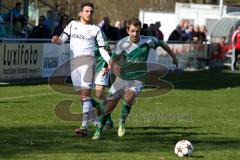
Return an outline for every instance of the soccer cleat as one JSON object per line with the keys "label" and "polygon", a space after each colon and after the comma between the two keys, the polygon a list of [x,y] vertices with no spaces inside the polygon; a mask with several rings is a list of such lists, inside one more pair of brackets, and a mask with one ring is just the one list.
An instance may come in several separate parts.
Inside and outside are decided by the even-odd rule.
{"label": "soccer cleat", "polygon": [[105,126],[105,130],[109,130],[115,127],[114,126],[114,125],[112,120],[108,120],[110,121],[107,121]]}
{"label": "soccer cleat", "polygon": [[75,129],[75,134],[83,137],[88,135],[88,133],[87,128],[82,126],[83,127]]}
{"label": "soccer cleat", "polygon": [[98,127],[96,127],[96,130],[92,138],[92,140],[100,140],[102,132],[102,129]]}
{"label": "soccer cleat", "polygon": [[118,134],[119,137],[123,137],[125,134],[125,123],[121,123],[120,121],[119,125]]}

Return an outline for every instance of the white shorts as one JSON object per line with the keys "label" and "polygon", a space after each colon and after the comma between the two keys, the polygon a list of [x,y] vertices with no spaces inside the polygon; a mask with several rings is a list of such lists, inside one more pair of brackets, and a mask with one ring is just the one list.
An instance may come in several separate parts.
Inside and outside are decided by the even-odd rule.
{"label": "white shorts", "polygon": [[72,62],[70,63],[71,69],[71,77],[74,89],[76,90],[74,91],[78,91],[81,89],[90,89],[93,87],[93,83],[95,72],[95,58],[92,56],[79,56],[70,61]]}
{"label": "white shorts", "polygon": [[109,72],[104,75],[103,74],[104,70],[101,70],[101,71],[95,74],[95,85],[99,85],[106,86],[108,85],[109,76]]}
{"label": "white shorts", "polygon": [[117,99],[122,97],[127,90],[129,90],[133,91],[136,95],[140,93],[140,92],[144,86],[144,85],[141,81],[137,80],[124,80],[118,77],[117,76],[114,82],[109,90],[109,97],[108,95],[107,100]]}

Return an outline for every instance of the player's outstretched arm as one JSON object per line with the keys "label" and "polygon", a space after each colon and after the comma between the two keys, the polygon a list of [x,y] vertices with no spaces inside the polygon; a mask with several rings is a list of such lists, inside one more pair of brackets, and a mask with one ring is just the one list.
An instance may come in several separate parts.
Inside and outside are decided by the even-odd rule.
{"label": "player's outstretched arm", "polygon": [[174,64],[175,64],[178,69],[178,61],[175,54],[174,53],[166,43],[165,42],[162,46],[162,48],[166,51],[167,51],[168,54],[172,57],[173,63]]}
{"label": "player's outstretched arm", "polygon": [[178,61],[175,54],[174,53],[166,43],[162,41],[157,40],[155,37],[152,37],[151,39],[146,42],[149,46],[156,49],[156,48],[160,46],[171,56],[173,60],[173,64],[175,64],[178,69]]}
{"label": "player's outstretched arm", "polygon": [[60,37],[58,36],[53,36],[51,40],[51,42],[57,44],[61,45],[62,43],[62,41]]}

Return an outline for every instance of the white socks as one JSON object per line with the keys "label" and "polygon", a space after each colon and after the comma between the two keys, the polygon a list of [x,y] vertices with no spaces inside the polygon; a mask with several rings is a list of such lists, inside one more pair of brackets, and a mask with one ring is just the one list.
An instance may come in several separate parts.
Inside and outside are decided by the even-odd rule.
{"label": "white socks", "polygon": [[87,128],[88,126],[88,120],[92,120],[94,126],[96,126],[98,123],[98,119],[94,112],[93,105],[92,107],[92,102],[91,98],[87,98],[82,100],[83,110],[83,115],[82,126]]}

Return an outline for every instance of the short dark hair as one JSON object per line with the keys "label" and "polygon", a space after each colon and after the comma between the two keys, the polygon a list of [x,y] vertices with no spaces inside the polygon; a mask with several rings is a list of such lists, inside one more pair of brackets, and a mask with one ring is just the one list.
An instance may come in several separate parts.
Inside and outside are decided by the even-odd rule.
{"label": "short dark hair", "polygon": [[137,26],[141,27],[141,23],[139,19],[134,17],[134,18],[129,19],[127,22],[127,27],[128,29],[131,25],[136,26]]}
{"label": "short dark hair", "polygon": [[86,6],[90,7],[94,9],[94,4],[90,2],[86,2],[82,4],[81,5],[80,9],[81,7],[81,12],[85,6]]}

